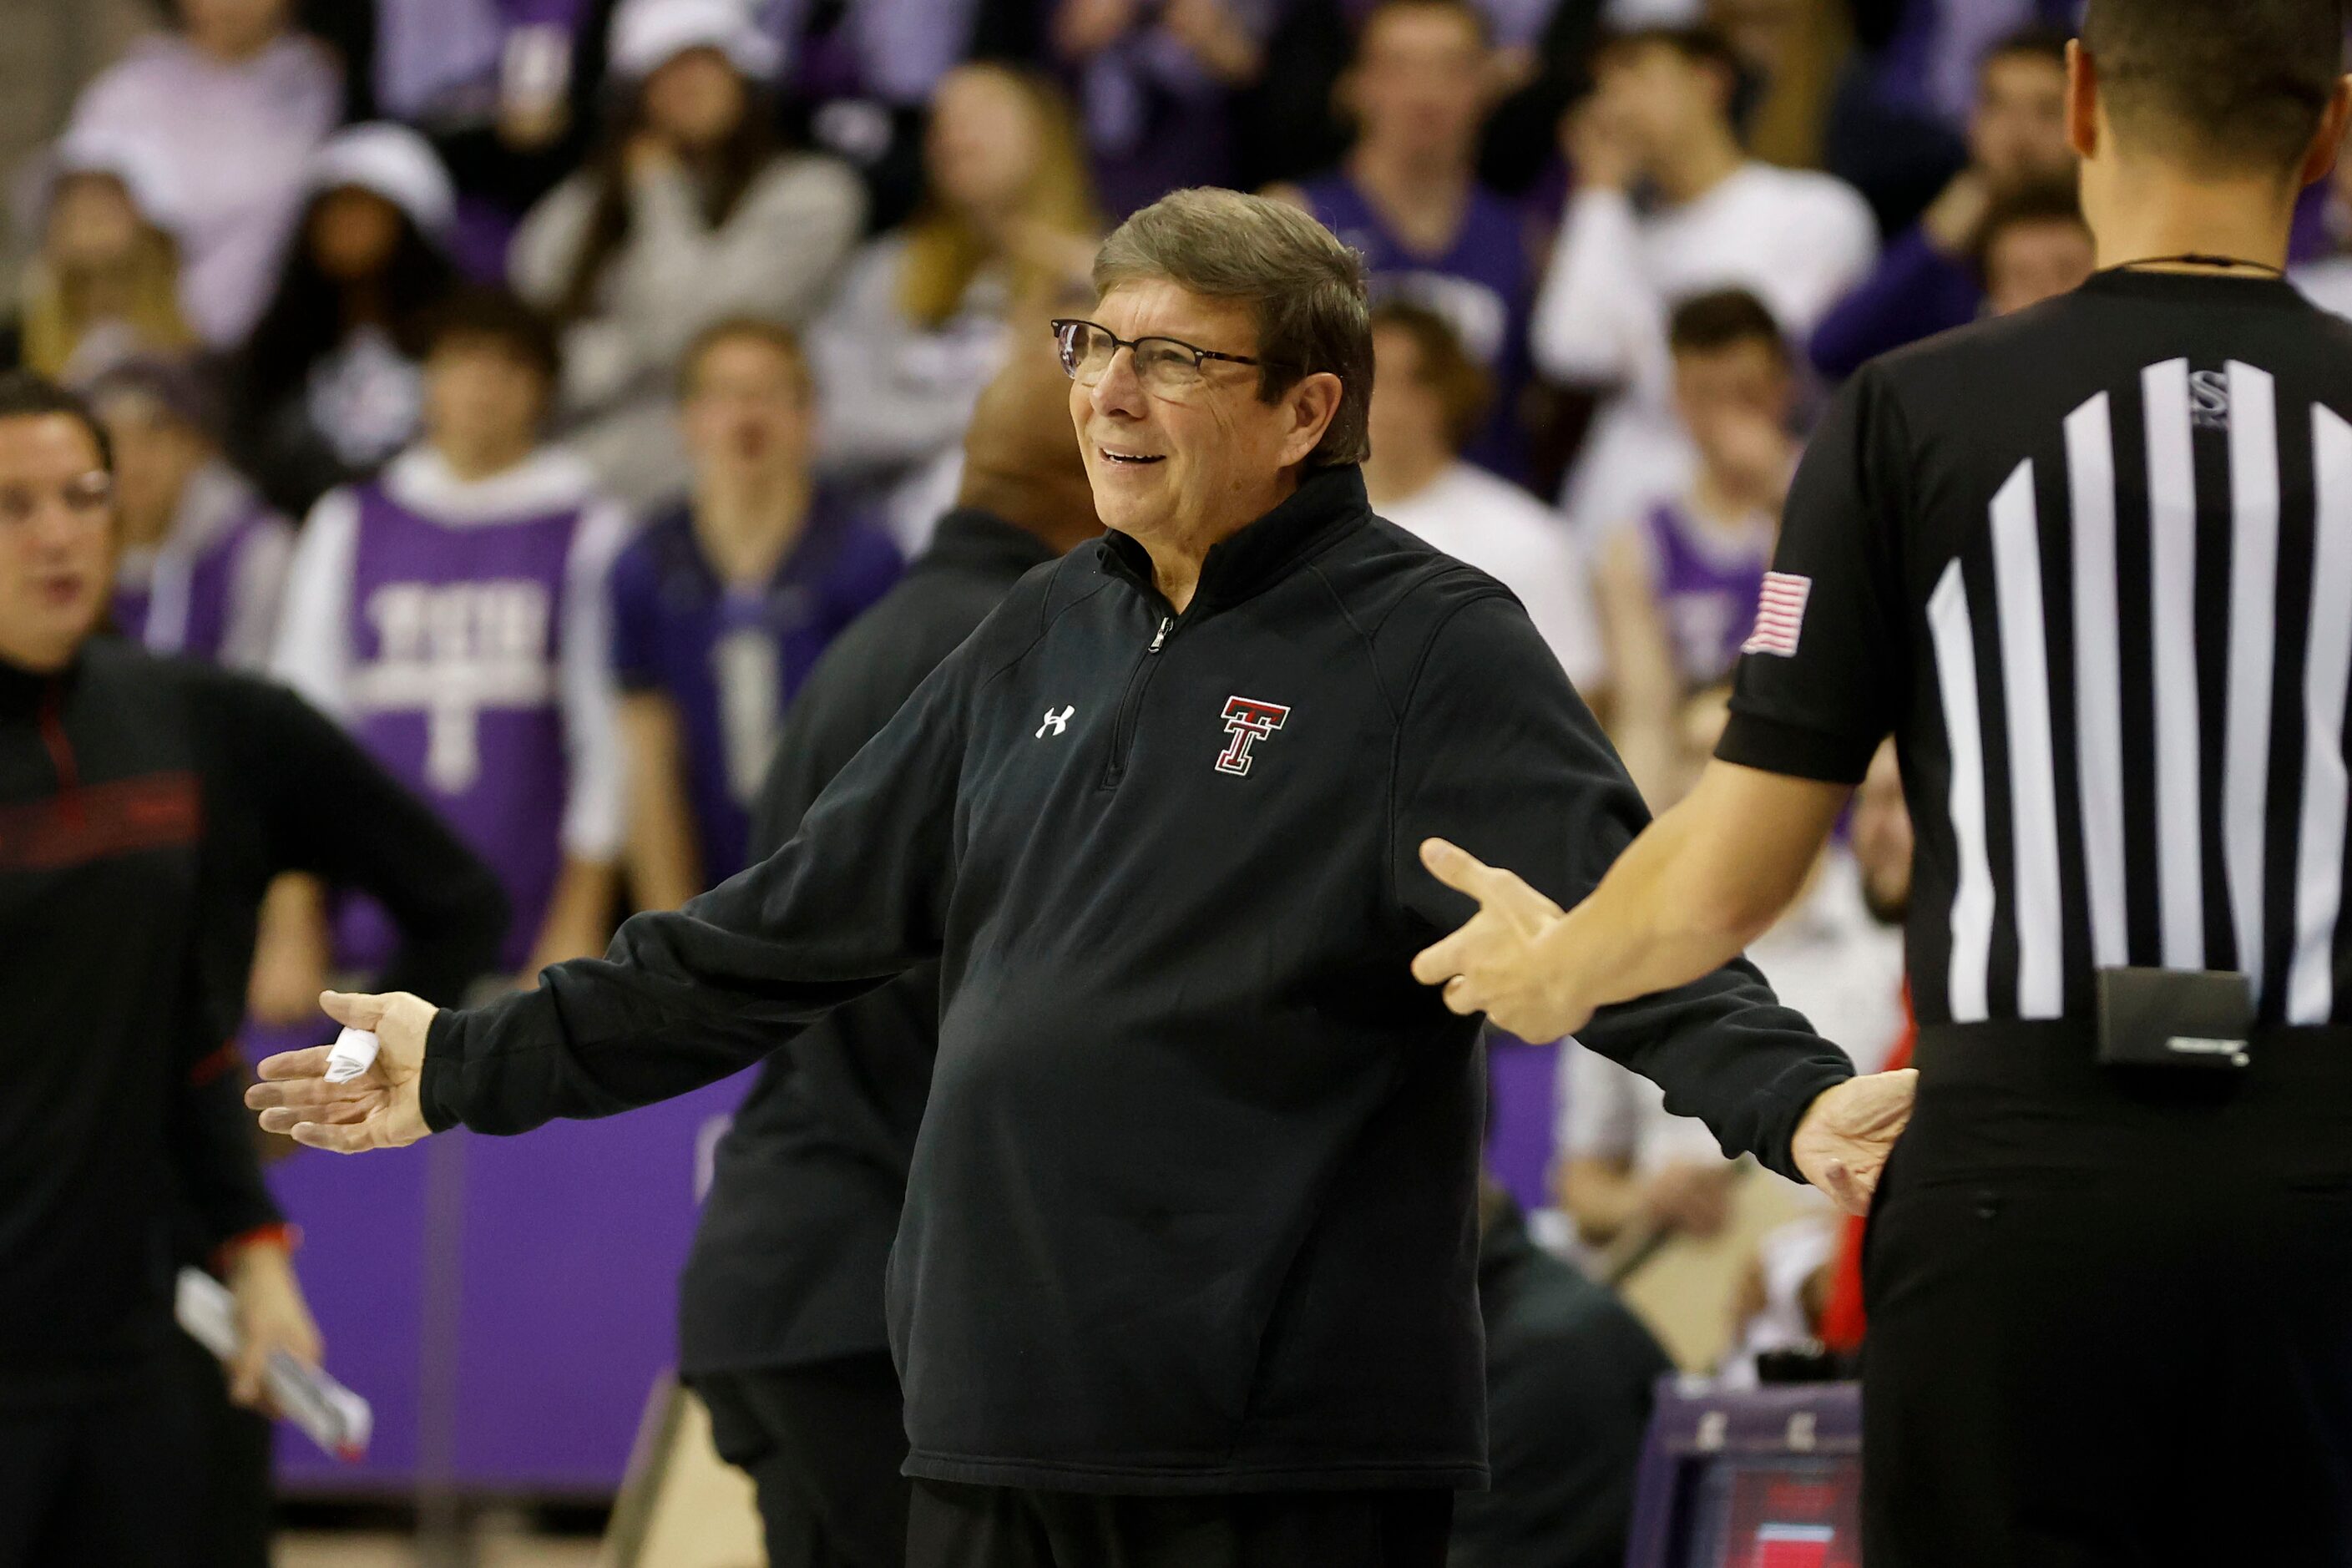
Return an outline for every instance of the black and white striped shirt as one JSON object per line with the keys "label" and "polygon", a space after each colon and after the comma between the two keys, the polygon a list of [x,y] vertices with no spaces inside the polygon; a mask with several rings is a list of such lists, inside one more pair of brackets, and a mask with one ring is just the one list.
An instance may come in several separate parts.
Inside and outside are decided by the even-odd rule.
{"label": "black and white striped shirt", "polygon": [[1918,842],[1909,939],[1915,1003],[1922,1024],[2091,1016],[2096,970],[2123,964],[2246,972],[2265,1024],[2315,1025],[2352,1019],[2352,922],[2341,918],[2347,880],[2347,696],[2352,664],[2352,324],[2317,310],[2284,283],[2239,278],[2113,271],[2042,307],[1937,339],[1869,366],[1843,391],[1808,453],[1788,505],[1776,565],[1775,623],[1742,661],[1723,758],[1800,777],[1853,782],[1884,736],[1896,736]]}

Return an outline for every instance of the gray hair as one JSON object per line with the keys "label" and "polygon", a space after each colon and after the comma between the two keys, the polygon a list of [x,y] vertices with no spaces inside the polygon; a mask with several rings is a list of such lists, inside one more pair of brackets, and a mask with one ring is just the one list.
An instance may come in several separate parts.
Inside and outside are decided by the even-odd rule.
{"label": "gray hair", "polygon": [[1311,468],[1361,463],[1369,452],[1368,412],[1373,380],[1373,355],[1365,266],[1362,257],[1301,209],[1286,203],[1228,190],[1203,187],[1176,191],[1132,215],[1111,234],[1096,256],[1092,279],[1098,294],[1139,281],[1168,281],[1207,298],[1246,304],[1257,323],[1260,398],[1270,404],[1308,374],[1336,374],[1343,386],[1339,406],[1307,464]]}

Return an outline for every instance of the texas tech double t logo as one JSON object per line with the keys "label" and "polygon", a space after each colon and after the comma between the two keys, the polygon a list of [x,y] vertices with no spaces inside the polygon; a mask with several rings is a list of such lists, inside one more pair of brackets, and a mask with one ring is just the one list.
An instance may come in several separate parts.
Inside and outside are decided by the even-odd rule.
{"label": "texas tech double t logo", "polygon": [[1224,726],[1234,738],[1215,764],[1219,772],[1237,775],[1248,774],[1253,761],[1252,749],[1255,742],[1284,727],[1290,710],[1287,707],[1237,696],[1230,698],[1223,710]]}

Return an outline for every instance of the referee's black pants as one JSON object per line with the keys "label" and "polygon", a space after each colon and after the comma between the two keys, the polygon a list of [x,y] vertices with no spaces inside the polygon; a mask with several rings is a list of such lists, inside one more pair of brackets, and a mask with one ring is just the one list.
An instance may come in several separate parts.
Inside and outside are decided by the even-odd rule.
{"label": "referee's black pants", "polygon": [[1865,1559],[1873,1568],[2352,1568],[2352,1032],[2294,1031],[2256,1042],[2254,1065],[2235,1081],[2165,1070],[2134,1080],[2096,1066],[2081,1032],[2053,1025],[1924,1035],[1918,1109],[1881,1185],[1864,1257],[1869,1329],[1864,1350]]}
{"label": "referee's black pants", "polygon": [[877,1352],[815,1364],[698,1374],[692,1384],[710,1414],[714,1446],[721,1457],[754,1480],[770,1568],[905,1568],[908,1486],[900,1471],[907,1455],[900,1386],[889,1355]]}
{"label": "referee's black pants", "polygon": [[192,1532],[202,1468],[199,1447],[200,1423],[182,1380],[160,1356],[153,1367],[121,1388],[66,1404],[16,1409],[0,1404],[0,1568],[209,1568]]}
{"label": "referee's black pants", "polygon": [[1299,1492],[1182,1497],[1142,1497],[1063,1493],[917,1479],[909,1518],[908,1568],[1444,1568],[1454,1501],[1448,1490]]}

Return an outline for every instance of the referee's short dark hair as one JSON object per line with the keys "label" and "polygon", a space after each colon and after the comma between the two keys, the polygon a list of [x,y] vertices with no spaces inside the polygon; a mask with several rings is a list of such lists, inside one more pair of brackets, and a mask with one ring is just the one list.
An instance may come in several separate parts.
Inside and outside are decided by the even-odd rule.
{"label": "referee's short dark hair", "polygon": [[2343,0],[2090,0],[2081,33],[2111,121],[2122,134],[2205,173],[2239,173],[2292,166],[2309,146],[2344,67],[2346,16]]}
{"label": "referee's short dark hair", "polygon": [[1792,361],[1786,337],[1771,310],[1758,296],[1747,289],[1733,288],[1693,295],[1674,308],[1668,322],[1669,349],[1675,354],[1717,353],[1751,342],[1765,344],[1785,365]]}
{"label": "referee's short dark hair", "polygon": [[77,392],[32,372],[21,370],[0,374],[0,420],[62,416],[77,420],[90,437],[98,454],[100,467],[110,475],[115,468],[111,445],[105,429],[87,399]]}

